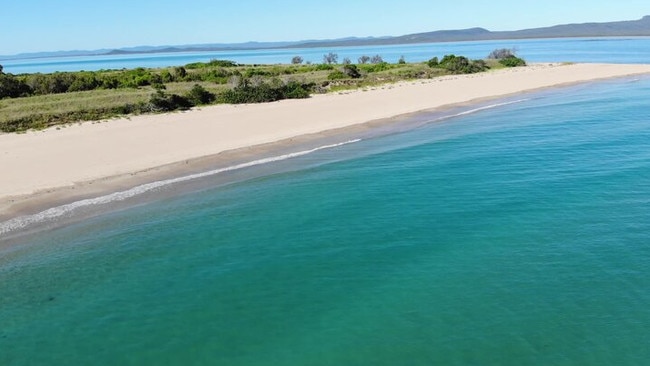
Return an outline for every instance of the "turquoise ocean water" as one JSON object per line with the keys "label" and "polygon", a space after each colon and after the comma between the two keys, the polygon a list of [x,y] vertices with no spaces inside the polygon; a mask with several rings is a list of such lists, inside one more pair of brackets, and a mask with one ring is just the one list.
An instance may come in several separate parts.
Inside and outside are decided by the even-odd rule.
{"label": "turquoise ocean water", "polygon": [[650,78],[595,83],[522,96],[515,102],[424,125],[411,130],[324,149],[290,159],[249,168],[270,170],[254,177],[144,204],[16,240],[20,244],[0,252],[0,365],[632,365],[646,364],[650,358],[650,123]]}

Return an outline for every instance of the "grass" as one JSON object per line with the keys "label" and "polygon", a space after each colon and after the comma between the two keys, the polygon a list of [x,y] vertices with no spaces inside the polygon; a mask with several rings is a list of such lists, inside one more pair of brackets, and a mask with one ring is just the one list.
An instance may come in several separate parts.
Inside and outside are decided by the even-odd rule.
{"label": "grass", "polygon": [[135,106],[147,101],[151,92],[145,89],[120,89],[118,90],[99,90],[46,95],[12,99],[4,99],[0,101],[0,130],[7,132],[14,132],[21,131],[31,128],[43,128],[58,124],[87,120],[96,120],[114,117],[135,112],[136,111],[128,106]]}
{"label": "grass", "polygon": [[[342,65],[251,65],[226,67],[209,65],[196,68],[187,69],[187,81],[171,82],[165,83],[165,94],[186,95],[197,83],[211,93],[218,95],[233,87],[229,83],[233,76],[267,82],[273,79],[278,79],[284,82],[293,81],[315,85],[313,92],[321,93],[371,87],[393,82],[421,79],[428,79],[448,74],[445,70],[429,67],[424,63],[389,64],[388,63],[357,65],[362,77],[354,79],[327,80],[331,73],[342,69]],[[155,91],[150,85],[137,88],[103,89],[59,94],[52,94],[0,100],[0,132],[16,132],[82,121],[99,120],[134,114],[146,113],[151,110],[148,103]],[[504,67],[494,60],[487,60],[489,65],[493,70]],[[208,73],[213,81],[191,81],[200,79]],[[157,73],[174,68],[150,70]]]}

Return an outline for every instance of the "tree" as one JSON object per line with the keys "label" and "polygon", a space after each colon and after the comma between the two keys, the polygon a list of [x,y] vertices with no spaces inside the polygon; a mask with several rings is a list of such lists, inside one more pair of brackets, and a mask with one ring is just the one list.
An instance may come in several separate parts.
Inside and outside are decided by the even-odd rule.
{"label": "tree", "polygon": [[379,55],[374,55],[370,60],[371,63],[374,64],[379,64],[384,62],[382,57]]}
{"label": "tree", "polygon": [[351,60],[350,59],[346,57],[346,58],[343,59],[342,64],[346,65],[350,65],[351,64]]}
{"label": "tree", "polygon": [[403,55],[399,58],[398,63],[399,64],[406,64],[406,61],[404,56]]}
{"label": "tree", "polygon": [[3,71],[2,65],[0,65],[0,99],[7,98],[5,97],[14,98],[25,96],[31,94],[31,88],[25,82],[18,79],[11,74],[5,74]]}
{"label": "tree", "polygon": [[370,61],[370,57],[365,55],[359,57],[358,62],[360,64],[366,64]]}
{"label": "tree", "polygon": [[330,52],[329,53],[323,56],[323,62],[326,64],[336,64],[338,61],[338,56],[336,53]]}
{"label": "tree", "polygon": [[516,56],[515,55],[515,50],[513,49],[501,48],[503,49],[496,49],[491,52],[488,56],[488,59],[494,59],[498,60]]}
{"label": "tree", "polygon": [[295,65],[298,64],[302,64],[304,60],[303,59],[301,56],[294,56],[291,61],[291,63]]}

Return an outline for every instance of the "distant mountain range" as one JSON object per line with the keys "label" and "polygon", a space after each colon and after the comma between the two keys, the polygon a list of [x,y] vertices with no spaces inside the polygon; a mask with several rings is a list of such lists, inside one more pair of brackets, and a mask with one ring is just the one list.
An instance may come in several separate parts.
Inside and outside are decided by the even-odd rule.
{"label": "distant mountain range", "polygon": [[482,28],[474,28],[458,30],[445,30],[391,37],[371,37],[361,38],[353,37],[330,40],[307,40],[292,42],[253,42],[229,44],[211,44],[168,46],[146,46],[116,49],[106,49],[91,51],[69,51],[28,53],[12,56],[0,56],[0,60],[5,59],[20,59],[50,57],[83,56],[182,52],[196,52],[238,50],[288,48],[340,47],[353,46],[384,45],[471,41],[513,39],[556,38],[583,37],[617,37],[650,36],[650,16],[646,16],[639,20],[595,23],[569,24],[513,31],[492,31]]}
{"label": "distant mountain range", "polygon": [[639,20],[633,21],[624,21],[601,23],[592,23],[557,25],[550,27],[528,29],[513,31],[492,31],[482,28],[474,28],[459,30],[445,30],[376,39],[338,40],[330,41],[303,42],[292,47],[317,47],[340,46],[382,45],[449,42],[519,39],[554,38],[593,37],[611,37],[650,36],[650,16],[646,16]]}

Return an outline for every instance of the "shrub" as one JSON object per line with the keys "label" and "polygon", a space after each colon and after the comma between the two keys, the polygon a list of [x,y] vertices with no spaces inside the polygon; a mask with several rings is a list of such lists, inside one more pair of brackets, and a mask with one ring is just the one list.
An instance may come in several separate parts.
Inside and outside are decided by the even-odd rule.
{"label": "shrub", "polygon": [[238,66],[238,64],[232,61],[228,60],[222,60],[215,59],[211,60],[207,63],[200,62],[190,63],[185,65],[185,68],[190,69],[199,69],[209,67],[234,67]]}
{"label": "shrub", "polygon": [[174,70],[174,77],[173,75],[174,80],[182,80],[187,76],[187,72],[185,68],[183,67],[175,67]]}
{"label": "shrub", "polygon": [[359,78],[362,76],[361,75],[358,69],[355,65],[350,64],[346,64],[343,68],[343,73],[349,77],[352,78]]}
{"label": "shrub", "polygon": [[499,63],[507,67],[513,67],[526,66],[526,62],[522,59],[515,56],[510,56],[499,60]]}
{"label": "shrub", "polygon": [[263,69],[251,68],[247,68],[244,73],[244,77],[249,78],[253,76],[270,76],[271,74],[272,73]]}
{"label": "shrub", "polygon": [[174,94],[169,95],[164,92],[164,89],[159,87],[154,94],[151,95],[149,102],[149,107],[150,111],[156,112],[165,111],[173,111],[179,109],[188,109],[193,106],[191,102],[187,99],[178,95]]}
{"label": "shrub", "polygon": [[263,82],[253,85],[249,79],[242,79],[236,87],[221,94],[220,97],[221,102],[234,104],[271,102],[286,99],[290,99],[305,98],[309,97],[310,88],[314,86],[310,84],[302,84],[295,81],[291,81],[285,84],[276,78],[269,83]]}
{"label": "shrub", "polygon": [[187,94],[185,97],[191,104],[195,105],[201,105],[208,104],[214,101],[217,97],[212,93],[209,92],[204,88],[196,83],[191,90]]}
{"label": "shrub", "polygon": [[171,82],[173,81],[173,77],[169,71],[170,70],[163,70],[160,75],[163,82]]}
{"label": "shrub", "polygon": [[315,71],[327,71],[335,69],[333,68],[335,67],[329,64],[319,64],[315,66]]}
{"label": "shrub", "polygon": [[310,86],[300,83],[296,81],[289,81],[284,87],[284,97],[287,99],[302,99],[310,97]]}
{"label": "shrub", "polygon": [[374,64],[365,64],[359,65],[359,68],[364,71],[368,73],[371,73],[383,71],[390,69],[390,65],[389,64],[385,62],[380,62],[382,63]]}
{"label": "shrub", "polygon": [[506,67],[511,67],[526,66],[526,61],[516,56],[516,51],[513,49],[501,48],[503,49],[495,49],[488,55],[488,59],[500,60],[499,61],[500,64]]}
{"label": "shrub", "polygon": [[294,56],[291,61],[292,64],[302,64],[304,60],[303,59],[301,56]]}
{"label": "shrub", "polygon": [[450,55],[446,55],[436,64],[437,58],[433,58],[427,62],[430,67],[444,69],[454,74],[466,74],[475,73],[487,70],[488,67],[484,60],[477,60],[473,61],[463,56],[456,56],[452,54]]}
{"label": "shrub", "polygon": [[343,72],[338,70],[336,70],[328,75],[328,80],[335,80],[346,79],[350,77]]}
{"label": "shrub", "polygon": [[239,65],[236,62],[228,60],[224,60],[212,59],[208,64],[209,66],[224,67],[235,67]]}

